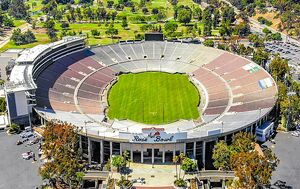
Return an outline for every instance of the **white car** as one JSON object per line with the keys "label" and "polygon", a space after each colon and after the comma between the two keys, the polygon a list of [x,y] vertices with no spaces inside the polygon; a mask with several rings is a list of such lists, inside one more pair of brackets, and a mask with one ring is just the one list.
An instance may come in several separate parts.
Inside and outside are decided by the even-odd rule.
{"label": "white car", "polygon": [[292,134],[291,135],[295,137],[299,137],[299,133],[295,131],[290,133]]}
{"label": "white car", "polygon": [[22,153],[22,157],[24,160],[28,160],[32,158],[33,156],[33,152],[31,151],[27,151],[29,152]]}

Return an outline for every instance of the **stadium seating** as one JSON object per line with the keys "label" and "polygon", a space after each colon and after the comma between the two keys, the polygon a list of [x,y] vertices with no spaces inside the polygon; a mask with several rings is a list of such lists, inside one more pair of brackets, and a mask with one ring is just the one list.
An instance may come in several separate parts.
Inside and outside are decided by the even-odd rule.
{"label": "stadium seating", "polygon": [[234,119],[239,120],[238,116],[243,115],[247,112],[252,113],[257,110],[266,109],[271,109],[274,105],[276,98],[277,88],[268,73],[258,66],[243,58],[227,52],[194,44],[174,42],[140,42],[142,43],[120,44],[101,46],[70,54],[57,60],[40,74],[36,82],[38,87],[36,92],[37,100],[37,106],[50,108],[56,111],[77,112],[85,114],[104,114],[105,106],[101,99],[108,87],[119,72],[162,71],[175,73],[176,72],[187,73],[200,82],[207,95],[202,95],[202,98],[207,98],[205,107],[202,111],[204,121],[210,122],[218,118],[223,121],[227,122]]}

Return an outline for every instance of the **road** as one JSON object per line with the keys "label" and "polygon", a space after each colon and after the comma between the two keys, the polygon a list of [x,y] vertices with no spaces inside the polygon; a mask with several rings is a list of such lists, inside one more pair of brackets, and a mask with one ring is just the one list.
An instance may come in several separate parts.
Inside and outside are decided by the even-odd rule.
{"label": "road", "polygon": [[[252,18],[249,17],[250,24],[251,30],[260,33],[264,33],[261,31],[265,28],[266,28],[273,32],[278,32],[280,33],[282,37],[284,42],[288,42],[287,41],[294,43],[298,45],[300,45],[300,41],[299,41],[288,36],[285,33],[281,32],[278,31],[268,26],[264,25],[260,23],[256,20]],[[229,2],[226,0],[220,0],[226,3],[230,6],[233,7],[236,14],[238,14],[241,12],[238,9]]]}
{"label": "road", "polygon": [[[1,48],[8,43],[12,35],[12,31],[15,29],[17,29],[15,28],[14,27],[4,39],[0,41],[0,48]],[[18,27],[17,28],[20,28],[22,32],[26,31],[31,28],[31,25],[27,23],[24,24]]]}

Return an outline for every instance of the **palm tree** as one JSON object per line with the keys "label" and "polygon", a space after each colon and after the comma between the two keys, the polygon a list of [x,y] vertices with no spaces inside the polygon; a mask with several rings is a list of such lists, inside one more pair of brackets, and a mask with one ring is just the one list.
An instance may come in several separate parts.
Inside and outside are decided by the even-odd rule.
{"label": "palm tree", "polygon": [[177,168],[177,164],[179,160],[179,156],[175,156],[177,155],[173,156],[173,160],[172,160],[176,167],[176,179],[178,179],[178,173]]}

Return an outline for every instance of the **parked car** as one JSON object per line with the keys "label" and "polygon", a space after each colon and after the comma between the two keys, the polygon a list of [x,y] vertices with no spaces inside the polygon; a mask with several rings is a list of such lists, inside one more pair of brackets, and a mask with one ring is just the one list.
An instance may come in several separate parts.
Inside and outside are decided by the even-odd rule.
{"label": "parked car", "polygon": [[39,138],[35,138],[35,139],[30,140],[28,144],[29,146],[30,144],[30,146],[38,143],[39,142]]}
{"label": "parked car", "polygon": [[18,140],[16,143],[16,145],[20,145],[24,143],[22,141]]}
{"label": "parked car", "polygon": [[26,152],[22,154],[22,158],[25,160],[28,160],[32,158],[33,156],[33,152],[31,151],[27,151],[29,152]]}
{"label": "parked car", "polygon": [[22,132],[19,136],[22,138],[29,138],[35,135],[34,134],[34,133],[30,131],[28,132]]}
{"label": "parked car", "polygon": [[291,135],[295,137],[299,137],[299,133],[297,131],[293,131],[292,133],[291,131]]}

